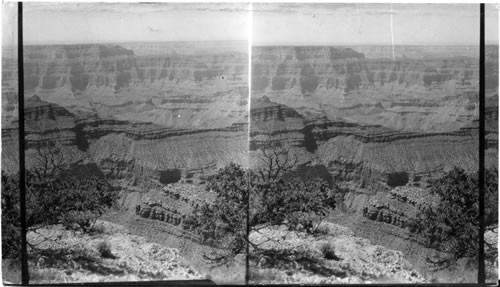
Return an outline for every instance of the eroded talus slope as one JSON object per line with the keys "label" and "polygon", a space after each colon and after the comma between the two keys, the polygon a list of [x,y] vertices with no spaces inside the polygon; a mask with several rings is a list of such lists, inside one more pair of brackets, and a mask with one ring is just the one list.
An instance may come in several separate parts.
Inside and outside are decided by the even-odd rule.
{"label": "eroded talus slope", "polygon": [[266,95],[272,100],[289,105],[305,116],[326,116],[330,119],[344,119],[363,124],[379,124],[386,127],[400,130],[430,132],[455,130],[468,125],[478,114],[478,62],[476,58],[443,56],[423,58],[369,59],[363,54],[348,48],[326,47],[287,47],[254,47],[252,53],[252,95],[257,98]]}
{"label": "eroded talus slope", "polygon": [[[157,54],[143,46],[130,46],[140,50],[140,56],[130,49],[117,45],[73,45],[51,46],[26,46],[24,53],[24,72],[25,94],[28,98],[35,94],[44,100],[58,104],[67,108],[72,112],[83,111],[95,113],[102,117],[111,117],[124,120],[147,121],[171,127],[201,128],[225,127],[246,118],[248,90],[247,86],[248,56],[240,50],[241,43],[232,43],[223,49],[217,49],[216,43],[211,51],[200,52],[187,44],[187,48]],[[4,81],[6,88],[15,89],[16,63],[13,59],[5,59],[3,75],[12,80]],[[2,110],[7,112],[16,108],[15,99],[5,92],[2,97],[10,102]],[[162,47],[153,45],[152,50],[164,51]],[[187,54],[182,54],[185,49]]]}

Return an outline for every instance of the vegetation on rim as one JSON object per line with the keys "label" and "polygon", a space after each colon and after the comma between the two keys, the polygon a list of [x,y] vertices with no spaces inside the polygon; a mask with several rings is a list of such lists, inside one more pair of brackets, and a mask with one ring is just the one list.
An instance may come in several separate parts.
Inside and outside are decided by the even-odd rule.
{"label": "vegetation on rim", "polygon": [[[111,188],[103,177],[92,175],[75,175],[74,169],[79,166],[71,166],[71,160],[64,158],[63,153],[59,147],[53,145],[43,149],[38,149],[39,168],[25,171],[26,187],[26,220],[28,232],[37,230],[51,225],[61,224],[68,229],[80,229],[85,232],[89,232],[93,224],[108,208],[112,206],[117,198],[117,192]],[[2,170],[1,178],[2,186],[1,194],[2,202],[2,258],[17,258],[20,254],[21,245],[20,238],[20,213],[19,174],[7,174]]]}
{"label": "vegetation on rim", "polygon": [[[446,254],[437,258],[427,258],[430,263],[440,266],[448,266],[461,258],[475,258],[476,265],[479,246],[479,191],[478,174],[467,174],[462,168],[454,168],[434,183],[431,189],[432,194],[439,196],[440,201],[434,204],[426,205],[419,215],[419,231],[427,240],[428,246]],[[485,198],[484,221],[487,231],[497,227],[498,221],[498,181],[496,169],[490,170],[486,169],[485,176]],[[484,246],[495,254],[485,254],[492,258],[496,257],[497,252],[495,247],[486,242]]]}
{"label": "vegetation on rim", "polygon": [[291,230],[303,230],[312,234],[331,209],[335,208],[334,190],[330,189],[326,181],[320,178],[307,179],[290,176],[290,172],[295,168],[296,160],[290,154],[288,148],[277,142],[264,148],[262,154],[263,168],[254,170],[245,168],[233,163],[221,169],[208,180],[207,189],[217,194],[215,202],[211,204],[206,203],[195,209],[194,213],[185,220],[184,227],[196,230],[202,237],[204,242],[217,247],[209,254],[205,254],[205,258],[216,263],[224,263],[229,261],[239,254],[245,254],[247,245],[252,249],[252,255],[256,256],[262,251],[257,243],[249,241],[248,232],[255,231],[274,225],[284,224]]}

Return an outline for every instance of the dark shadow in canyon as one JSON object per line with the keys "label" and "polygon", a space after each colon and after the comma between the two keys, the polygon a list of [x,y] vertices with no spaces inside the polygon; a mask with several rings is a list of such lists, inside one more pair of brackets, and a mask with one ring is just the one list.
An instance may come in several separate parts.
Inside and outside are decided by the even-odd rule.
{"label": "dark shadow in canyon", "polygon": [[160,171],[160,177],[159,181],[163,184],[167,184],[174,183],[178,182],[181,178],[181,170],[179,169],[168,169],[166,170]]}
{"label": "dark shadow in canyon", "polygon": [[405,172],[396,172],[388,175],[388,177],[387,184],[391,187],[393,188],[399,186],[403,186],[407,184],[409,180],[409,177],[407,173]]}

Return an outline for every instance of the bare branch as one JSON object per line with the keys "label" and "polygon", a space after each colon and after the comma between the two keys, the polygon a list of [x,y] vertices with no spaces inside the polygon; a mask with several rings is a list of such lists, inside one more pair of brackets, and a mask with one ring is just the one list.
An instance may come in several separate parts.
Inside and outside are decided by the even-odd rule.
{"label": "bare branch", "polygon": [[260,149],[261,153],[258,157],[262,167],[257,169],[257,172],[260,176],[262,181],[275,181],[288,172],[294,169],[298,161],[296,154],[292,154],[289,146],[285,143],[286,141],[281,130],[279,130],[274,137],[269,137]]}

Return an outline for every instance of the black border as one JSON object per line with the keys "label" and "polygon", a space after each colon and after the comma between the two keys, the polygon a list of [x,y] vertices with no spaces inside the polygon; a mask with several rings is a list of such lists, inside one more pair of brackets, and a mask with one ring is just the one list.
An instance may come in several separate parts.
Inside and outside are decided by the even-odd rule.
{"label": "black border", "polygon": [[26,237],[27,233],[26,214],[26,192],[25,169],[25,129],[24,106],[24,68],[23,61],[24,57],[23,52],[23,7],[22,2],[18,2],[18,80],[18,120],[19,128],[18,126],[19,135],[18,133],[19,149],[19,178],[20,202],[21,236],[21,281],[23,285],[29,285],[29,269],[28,264],[27,241]]}
{"label": "black border", "polygon": [[479,73],[479,173],[478,178],[479,192],[479,231],[478,270],[478,284],[485,284],[486,278],[485,269],[484,237],[485,226],[484,217],[484,185],[485,169],[484,165],[485,149],[485,14],[485,3],[480,3],[480,38]]}
{"label": "black border", "polygon": [[[149,281],[132,281],[110,282],[97,283],[93,282],[85,283],[71,283],[67,284],[63,283],[49,284],[29,284],[29,274],[27,244],[26,236],[27,232],[26,217],[26,195],[25,166],[25,129],[24,106],[24,66],[23,61],[24,57],[23,50],[23,3],[18,1],[18,88],[19,158],[19,179],[21,234],[21,284],[8,284],[8,286],[122,286],[167,286],[216,285],[215,283],[209,280],[181,280]],[[485,4],[480,2],[480,26],[479,81],[479,198],[479,231],[478,270],[478,279],[477,283],[437,284],[410,284],[414,286],[480,286],[495,285],[495,283],[486,283],[485,269],[484,238],[485,223],[484,222],[484,181],[485,169],[484,165],[485,149]],[[248,247],[247,245],[245,282],[248,286],[249,276]],[[399,286],[404,284],[373,284],[373,286]],[[364,284],[354,284],[348,286],[367,286]],[[291,285],[277,284],[275,286],[289,286]],[[249,235],[249,229],[247,224],[247,235]],[[308,286],[296,284],[292,286]],[[313,286],[324,286],[322,285],[310,285]]]}

